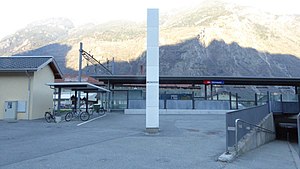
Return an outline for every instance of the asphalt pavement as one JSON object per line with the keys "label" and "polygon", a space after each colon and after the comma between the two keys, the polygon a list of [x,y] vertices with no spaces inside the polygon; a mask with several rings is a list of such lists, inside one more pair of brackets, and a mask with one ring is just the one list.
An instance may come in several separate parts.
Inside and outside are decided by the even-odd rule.
{"label": "asphalt pavement", "polygon": [[291,147],[290,144],[284,141],[274,141],[249,152],[239,157],[231,163],[220,162],[216,159],[225,151],[225,115],[160,115],[160,130],[158,134],[148,135],[145,131],[145,115],[125,115],[120,112],[115,113],[109,113],[102,117],[98,117],[87,123],[83,123],[77,119],[70,122],[52,123],[47,123],[42,119],[30,121],[18,121],[14,123],[9,123],[5,121],[0,121],[0,169],[22,169],[26,168],[35,169],[77,169],[87,168],[92,169],[96,168],[107,169],[296,169],[299,159]]}

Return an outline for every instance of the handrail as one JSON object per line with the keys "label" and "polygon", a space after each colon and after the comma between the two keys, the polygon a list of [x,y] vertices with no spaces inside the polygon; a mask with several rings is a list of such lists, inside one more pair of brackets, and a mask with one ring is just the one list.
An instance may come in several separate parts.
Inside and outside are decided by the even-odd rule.
{"label": "handrail", "polygon": [[261,129],[266,130],[262,132],[272,133],[270,134],[275,134],[275,132],[271,130],[267,129],[255,124],[239,119],[235,119],[237,120],[250,125],[253,126],[254,126]]}
{"label": "handrail", "polygon": [[[300,131],[299,127],[300,119],[300,112],[297,116],[297,130],[298,138],[300,138]],[[300,159],[300,144],[298,140],[298,155]]]}
{"label": "handrail", "polygon": [[239,119],[236,119],[235,122],[235,137],[236,141],[235,139],[236,147],[236,152],[238,149],[238,122],[242,122],[251,126],[258,127],[256,128],[263,129],[260,131],[272,134],[275,134],[275,132],[271,130],[267,129],[255,124]]}

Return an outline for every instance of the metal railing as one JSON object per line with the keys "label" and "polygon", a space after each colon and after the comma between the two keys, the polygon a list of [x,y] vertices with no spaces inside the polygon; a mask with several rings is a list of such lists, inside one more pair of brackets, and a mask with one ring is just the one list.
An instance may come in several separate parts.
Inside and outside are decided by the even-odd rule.
{"label": "metal railing", "polygon": [[[275,134],[275,132],[266,128],[260,126],[246,121],[240,119],[236,119],[235,122],[235,148],[237,152],[238,148],[238,127],[239,129],[238,123],[241,122],[249,125],[250,126],[260,129],[259,131],[269,133],[271,134]],[[247,129],[250,130],[251,130],[251,128]]]}
{"label": "metal railing", "polygon": [[298,155],[300,159],[300,143],[299,145],[300,141],[299,143],[300,135],[300,112],[297,116],[297,125],[298,139]]}
{"label": "metal railing", "polygon": [[[234,147],[235,145],[235,120],[238,119],[245,119],[249,122],[253,124],[258,124],[270,113],[267,104],[259,106],[235,111],[226,113],[226,148],[225,152],[229,152],[229,147]],[[245,127],[245,129],[240,129],[239,134],[241,137],[248,133],[248,132]]]}

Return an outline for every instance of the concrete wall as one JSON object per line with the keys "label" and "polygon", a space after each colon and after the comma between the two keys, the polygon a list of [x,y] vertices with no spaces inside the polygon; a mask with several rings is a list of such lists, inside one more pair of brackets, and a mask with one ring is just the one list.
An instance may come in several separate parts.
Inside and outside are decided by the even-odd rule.
{"label": "concrete wall", "polygon": [[[226,114],[226,143],[228,147],[232,147],[234,146],[236,142],[235,135],[235,131],[228,128],[231,128],[235,126],[235,120],[238,119],[240,119],[249,122],[249,123],[258,125],[270,112],[267,103],[266,105],[256,106],[258,107],[253,107],[245,109],[233,111]],[[239,140],[243,138],[249,131],[246,127],[243,127],[239,129],[238,141]]]}
{"label": "concrete wall", "polygon": [[31,110],[30,119],[35,119],[44,117],[44,112],[50,110],[48,109],[53,107],[53,93],[54,91],[48,86],[44,84],[49,83],[55,82],[54,81],[54,76],[50,67],[51,66],[45,66],[44,68],[34,73],[32,89],[31,95],[30,110]]}
{"label": "concrete wall", "polygon": [[[225,113],[232,111],[230,110],[205,110],[181,109],[160,109],[159,112],[159,114],[181,114],[179,115],[188,114],[227,114]],[[124,114],[145,114],[146,112],[146,110],[144,109],[125,109],[124,112]]]}
{"label": "concrete wall", "polygon": [[[275,140],[275,134],[274,134],[263,132],[258,129],[252,129],[250,133],[246,134],[243,139],[238,142],[238,147],[237,154],[242,154],[248,151],[256,148],[271,141]],[[273,114],[271,113],[267,115],[260,124],[260,126],[267,129],[275,132],[275,127],[274,125]]]}
{"label": "concrete wall", "polygon": [[[211,101],[203,100],[201,101],[194,101],[195,107],[195,109],[206,110],[229,110],[230,108],[229,101]],[[166,109],[193,109],[193,104],[192,100],[166,100]],[[128,109],[145,109],[146,105],[146,101],[144,100],[128,100]],[[159,107],[160,109],[164,109],[164,100],[159,100]]]}
{"label": "concrete wall", "polygon": [[167,100],[166,105],[167,105],[167,109],[193,109],[192,102],[192,100]]}
{"label": "concrete wall", "polygon": [[[0,73],[0,82],[1,80],[0,91],[1,94],[0,99],[0,119],[3,119],[4,117],[5,101],[27,101],[28,97],[28,78],[25,72],[23,73]],[[28,119],[28,114],[26,113],[18,113],[16,118],[23,119]]]}
{"label": "concrete wall", "polygon": [[230,110],[230,102],[228,101],[217,101],[209,100],[211,101],[204,100],[202,101],[195,101],[195,109],[201,109],[218,110]]}

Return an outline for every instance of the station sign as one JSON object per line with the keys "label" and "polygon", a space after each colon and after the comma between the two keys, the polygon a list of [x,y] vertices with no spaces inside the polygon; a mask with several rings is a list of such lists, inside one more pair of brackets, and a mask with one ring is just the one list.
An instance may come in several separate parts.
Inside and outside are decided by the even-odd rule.
{"label": "station sign", "polygon": [[223,85],[224,83],[224,81],[222,80],[204,80],[203,83],[204,84],[208,85],[206,84],[211,84],[214,85],[212,84],[219,85]]}

